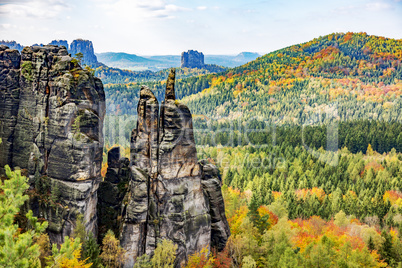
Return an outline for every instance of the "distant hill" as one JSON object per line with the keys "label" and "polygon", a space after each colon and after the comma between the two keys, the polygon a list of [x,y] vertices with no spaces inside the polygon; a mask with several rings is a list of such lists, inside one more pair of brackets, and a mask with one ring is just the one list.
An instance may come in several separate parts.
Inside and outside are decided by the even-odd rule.
{"label": "distant hill", "polygon": [[106,52],[104,53],[96,53],[99,61],[110,67],[123,69],[134,70],[159,69],[157,68],[164,62],[160,61],[146,58],[138,56],[134,54],[130,54],[122,52]]}
{"label": "distant hill", "polygon": [[[98,60],[108,66],[115,68],[125,69],[137,71],[146,70],[158,71],[164,69],[172,67],[180,67],[181,63],[181,55],[165,55],[143,56],[138,56],[138,55],[120,52],[106,52],[104,53],[96,53]],[[243,52],[237,55],[205,55],[205,64],[209,64],[227,67],[234,67],[242,65],[255,59],[260,56],[258,53],[247,52]]]}
{"label": "distant hill", "polygon": [[216,64],[221,66],[230,67],[236,67],[242,65],[246,63],[254,60],[260,56],[258,53],[248,52],[243,52],[235,56],[229,55],[205,55],[205,63]]}
{"label": "distant hill", "polygon": [[336,33],[314,39],[308,42],[291,46],[272,52],[246,64],[229,70],[222,74],[210,75],[209,80],[210,87],[197,94],[182,99],[194,114],[200,114],[212,117],[232,118],[234,116],[263,118],[282,124],[307,124],[312,117],[324,113],[332,106],[334,110],[330,117],[324,115],[317,117],[317,123],[326,123],[331,118],[343,121],[361,119],[370,119],[386,121],[402,121],[402,40],[349,32],[349,33]]}

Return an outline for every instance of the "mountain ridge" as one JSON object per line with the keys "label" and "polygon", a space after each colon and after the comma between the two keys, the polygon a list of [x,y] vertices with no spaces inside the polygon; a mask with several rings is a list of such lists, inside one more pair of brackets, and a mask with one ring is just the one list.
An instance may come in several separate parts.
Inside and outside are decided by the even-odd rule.
{"label": "mountain ridge", "polygon": [[[133,70],[158,70],[173,67],[180,67],[181,55],[140,55],[123,52],[104,52],[102,53],[94,53],[99,57],[99,61],[110,67]],[[251,61],[260,56],[260,54],[252,52],[242,52],[236,55],[212,55],[205,54],[205,64],[213,64],[226,67],[235,67]],[[113,56],[121,56],[118,58],[113,58]]]}

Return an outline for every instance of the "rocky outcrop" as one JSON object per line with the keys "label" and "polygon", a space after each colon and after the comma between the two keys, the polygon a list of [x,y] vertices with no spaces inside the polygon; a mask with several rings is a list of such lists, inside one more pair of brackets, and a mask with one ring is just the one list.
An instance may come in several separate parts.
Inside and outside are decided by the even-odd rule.
{"label": "rocky outcrop", "polygon": [[120,158],[120,147],[114,147],[108,151],[108,166],[106,175],[104,179],[100,184],[98,192],[98,207],[97,211],[98,215],[98,237],[102,240],[106,232],[110,229],[116,234],[120,233],[121,223],[121,207],[126,193],[128,184],[130,177],[129,162],[129,158]]}
{"label": "rocky outcrop", "polygon": [[67,49],[69,48],[67,40],[53,40],[47,45],[63,46]]}
{"label": "rocky outcrop", "polygon": [[181,68],[203,68],[205,67],[204,60],[204,56],[202,52],[200,52],[192,50],[188,50],[187,52],[182,52],[181,57]]}
{"label": "rocky outcrop", "polygon": [[90,73],[74,63],[65,48],[55,46],[33,47],[25,47],[20,54],[17,50],[12,50],[0,45],[0,111],[0,137],[3,141],[0,150],[0,167],[6,164],[24,169],[30,180],[32,186],[30,190],[30,207],[36,215],[49,221],[49,232],[52,242],[62,243],[64,236],[72,233],[77,215],[83,214],[87,230],[96,231],[97,219],[96,213],[98,185],[101,179],[100,171],[102,159],[103,137],[102,130],[105,111],[105,96],[102,83]]}
{"label": "rocky outcrop", "polygon": [[78,53],[82,53],[83,55],[82,64],[94,66],[98,64],[97,58],[94,52],[92,41],[80,39],[75,39],[70,45],[69,54],[70,52],[73,57]]}
{"label": "rocky outcrop", "polygon": [[209,247],[211,234],[209,208],[208,201],[205,197],[202,189],[201,180],[201,172],[200,167],[197,162],[197,153],[193,134],[192,117],[188,107],[175,100],[174,87],[174,70],[172,70],[168,78],[166,88],[165,99],[161,106],[159,131],[158,176],[156,195],[158,202],[159,219],[161,218],[159,226],[160,230],[159,238],[173,240],[178,246],[177,258],[178,263],[182,264],[186,261],[188,256],[200,250],[205,247]]}
{"label": "rocky outcrop", "polygon": [[[174,84],[175,80],[175,71],[171,70],[166,85],[165,99],[160,105],[154,95],[148,87],[142,86],[140,93],[140,98],[137,109],[138,115],[137,127],[133,130],[131,139],[130,166],[130,176],[125,197],[121,201],[121,217],[113,213],[113,222],[119,226],[121,244],[126,251],[126,260],[125,267],[132,267],[137,257],[145,253],[151,256],[159,241],[163,239],[170,239],[178,246],[176,264],[176,268],[184,264],[190,255],[207,247],[213,246],[220,250],[224,247],[230,234],[224,211],[224,206],[220,186],[221,182],[217,168],[209,164],[199,164],[197,160],[197,153],[194,141],[191,113],[187,107],[175,100]],[[104,184],[105,190],[109,189],[120,203],[121,194],[110,181],[107,174]],[[109,208],[117,205],[109,201]],[[114,160],[117,154],[111,151],[112,156]],[[117,178],[114,184],[123,180]],[[120,173],[119,169],[112,174]],[[109,170],[112,166],[109,162],[108,175]],[[100,203],[105,198],[100,197]],[[117,163],[117,160],[110,161]]]}
{"label": "rocky outcrop", "polygon": [[15,126],[17,122],[20,98],[20,88],[19,84],[20,76],[20,68],[21,56],[18,50],[10,49],[4,45],[0,45],[0,137],[2,138],[2,142],[0,145],[0,169],[4,167],[4,165],[12,162],[12,156]]}
{"label": "rocky outcrop", "polygon": [[24,47],[20,44],[15,41],[11,41],[1,40],[0,43],[0,45],[2,45],[6,46],[10,49],[15,49],[21,52]]}
{"label": "rocky outcrop", "polygon": [[222,181],[219,173],[219,169],[215,166],[210,163],[206,160],[199,161],[202,170],[201,183],[205,194],[206,194],[209,204],[210,209],[209,213],[211,217],[211,247],[215,248],[220,251],[223,250],[230,235],[230,231],[228,223],[226,218],[225,211],[224,202],[221,190]]}

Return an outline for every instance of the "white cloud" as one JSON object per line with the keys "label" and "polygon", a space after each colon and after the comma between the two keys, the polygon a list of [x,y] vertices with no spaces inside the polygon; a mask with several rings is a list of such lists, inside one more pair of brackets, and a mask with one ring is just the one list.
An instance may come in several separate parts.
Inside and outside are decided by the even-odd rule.
{"label": "white cloud", "polygon": [[188,11],[192,9],[172,4],[168,4],[166,0],[149,0],[139,3],[135,1],[127,0],[121,0],[113,2],[105,2],[100,4],[99,6],[107,11],[108,14],[114,17],[124,18],[131,20],[137,20],[147,18],[157,18],[168,19],[175,18],[175,13],[179,12]]}
{"label": "white cloud", "polygon": [[205,10],[208,8],[205,6],[198,6],[197,9],[200,10]]}
{"label": "white cloud", "polygon": [[3,29],[7,29],[11,28],[11,24],[0,24],[0,28]]}
{"label": "white cloud", "polygon": [[374,2],[366,4],[366,9],[373,11],[378,11],[388,9],[391,7],[389,4],[382,2]]}
{"label": "white cloud", "polygon": [[7,0],[4,5],[0,5],[0,16],[19,17],[28,17],[44,19],[54,18],[58,16],[62,11],[69,10],[70,6],[63,0],[40,0],[28,1],[18,0],[11,3]]}

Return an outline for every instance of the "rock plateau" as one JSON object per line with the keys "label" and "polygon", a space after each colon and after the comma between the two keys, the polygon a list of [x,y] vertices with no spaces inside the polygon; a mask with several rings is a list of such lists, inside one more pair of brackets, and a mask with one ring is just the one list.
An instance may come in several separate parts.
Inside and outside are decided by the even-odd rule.
{"label": "rock plateau", "polygon": [[200,69],[205,67],[204,58],[204,54],[201,52],[196,51],[192,50],[188,50],[187,52],[182,52],[181,57],[181,68],[200,68]]}

